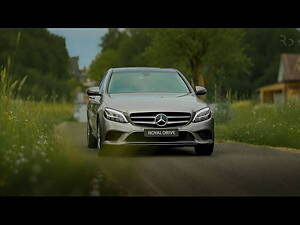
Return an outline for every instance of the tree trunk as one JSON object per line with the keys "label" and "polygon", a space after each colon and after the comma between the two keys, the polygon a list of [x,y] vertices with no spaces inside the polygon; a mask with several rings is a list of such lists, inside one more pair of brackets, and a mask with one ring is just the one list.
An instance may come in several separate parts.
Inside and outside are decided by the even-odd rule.
{"label": "tree trunk", "polygon": [[205,84],[205,81],[203,76],[201,72],[200,71],[199,69],[194,75],[194,82],[195,86],[203,86],[204,88]]}
{"label": "tree trunk", "polygon": [[[200,86],[205,87],[205,82],[204,77],[200,70],[198,70],[198,71],[194,73],[194,85],[196,86]],[[204,100],[206,99],[206,95],[201,95],[203,96],[197,96],[201,99]]]}

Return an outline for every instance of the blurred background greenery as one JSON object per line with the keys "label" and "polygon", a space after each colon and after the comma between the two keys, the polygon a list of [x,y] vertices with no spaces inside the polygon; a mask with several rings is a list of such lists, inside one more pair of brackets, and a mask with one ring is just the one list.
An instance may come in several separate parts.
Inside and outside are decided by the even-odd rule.
{"label": "blurred background greenery", "polygon": [[19,95],[24,99],[28,98],[36,100],[47,99],[55,96],[59,99],[71,100],[74,95],[72,91],[77,84],[76,79],[72,78],[69,67],[69,55],[65,43],[65,39],[62,37],[51,33],[46,29],[28,28],[16,29],[0,29],[0,65],[7,67],[11,80],[19,80],[26,76],[27,76],[27,81],[24,85]]}
{"label": "blurred background greenery", "polygon": [[[225,96],[229,89],[232,95],[243,99],[255,97],[257,88],[276,82],[279,65],[280,55],[284,53],[300,53],[300,32],[295,28],[241,28],[237,29],[229,28],[169,28],[128,28],[124,29],[110,28],[99,41],[100,50],[90,65],[85,68],[89,78],[98,82],[108,68],[115,67],[133,66],[172,67],[179,69],[188,77],[192,83],[206,86],[209,91],[207,97],[209,101],[214,101]],[[82,84],[72,74],[72,61],[67,49],[65,38],[50,32],[45,28],[15,29],[0,29],[0,65],[6,66],[10,58],[9,72],[12,80],[22,79],[24,76],[28,76],[20,94],[24,98],[29,97],[38,100],[55,96],[59,99],[71,100],[75,97],[76,91]],[[286,41],[293,39],[293,43]]]}
{"label": "blurred background greenery", "polygon": [[[274,83],[277,78],[280,56],[283,53],[300,53],[300,32],[295,28],[242,28],[236,29],[230,28],[226,29],[208,28],[172,28],[168,29],[164,28],[150,28],[146,29],[138,28],[119,29],[115,28],[110,28],[99,43],[102,49],[94,59],[89,68],[88,73],[91,78],[98,81],[103,75],[106,70],[112,67],[134,66],[169,67],[177,68],[187,76],[193,84],[204,85],[208,90],[207,100],[214,101],[224,98],[229,89],[232,95],[243,99],[255,97],[257,88],[267,84]],[[287,40],[293,40],[293,43],[288,42]]]}

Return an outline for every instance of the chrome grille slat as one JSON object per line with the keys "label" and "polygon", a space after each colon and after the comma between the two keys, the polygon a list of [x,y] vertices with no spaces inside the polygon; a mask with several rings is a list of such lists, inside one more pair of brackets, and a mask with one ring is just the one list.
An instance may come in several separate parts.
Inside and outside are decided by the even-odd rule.
{"label": "chrome grille slat", "polygon": [[152,116],[134,116],[130,118],[133,119],[137,119],[150,118],[154,119],[156,117]]}
{"label": "chrome grille slat", "polygon": [[190,121],[188,120],[184,121],[168,121],[167,124],[171,124],[182,123],[187,123]]}
{"label": "chrome grille slat", "polygon": [[[161,113],[166,115],[168,119],[167,123],[164,127],[176,126],[183,126],[189,123],[191,119],[191,113],[185,112],[141,112],[137,113],[132,113],[130,114],[130,118],[133,124],[135,124],[139,126],[143,126],[158,127],[155,122],[155,116]],[[164,128],[163,127],[159,127],[162,128]]]}
{"label": "chrome grille slat", "polygon": [[155,124],[154,120],[153,122],[149,121],[136,121],[133,123],[146,124]]}
{"label": "chrome grille slat", "polygon": [[168,116],[168,120],[170,118],[190,118],[190,116]]}

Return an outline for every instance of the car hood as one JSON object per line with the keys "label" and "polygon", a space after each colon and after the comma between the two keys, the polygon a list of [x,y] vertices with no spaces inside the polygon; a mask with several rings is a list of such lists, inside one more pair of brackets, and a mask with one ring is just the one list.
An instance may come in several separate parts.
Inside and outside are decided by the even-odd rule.
{"label": "car hood", "polygon": [[192,112],[198,110],[207,106],[207,104],[198,98],[193,94],[171,93],[124,93],[120,94],[108,94],[104,100],[106,107],[112,108],[121,111],[129,113],[134,112],[159,112],[157,111],[166,112],[170,111],[179,112]]}

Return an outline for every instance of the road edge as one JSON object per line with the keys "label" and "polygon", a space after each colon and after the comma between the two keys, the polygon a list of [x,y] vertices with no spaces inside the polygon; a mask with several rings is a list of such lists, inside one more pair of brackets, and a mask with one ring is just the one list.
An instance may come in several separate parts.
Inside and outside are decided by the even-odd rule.
{"label": "road edge", "polygon": [[242,144],[250,146],[263,147],[272,149],[277,150],[290,152],[300,154],[300,149],[291,148],[285,147],[279,147],[264,145],[253,144],[244,142],[240,142],[231,140],[218,140],[217,144],[218,143],[233,143]]}

